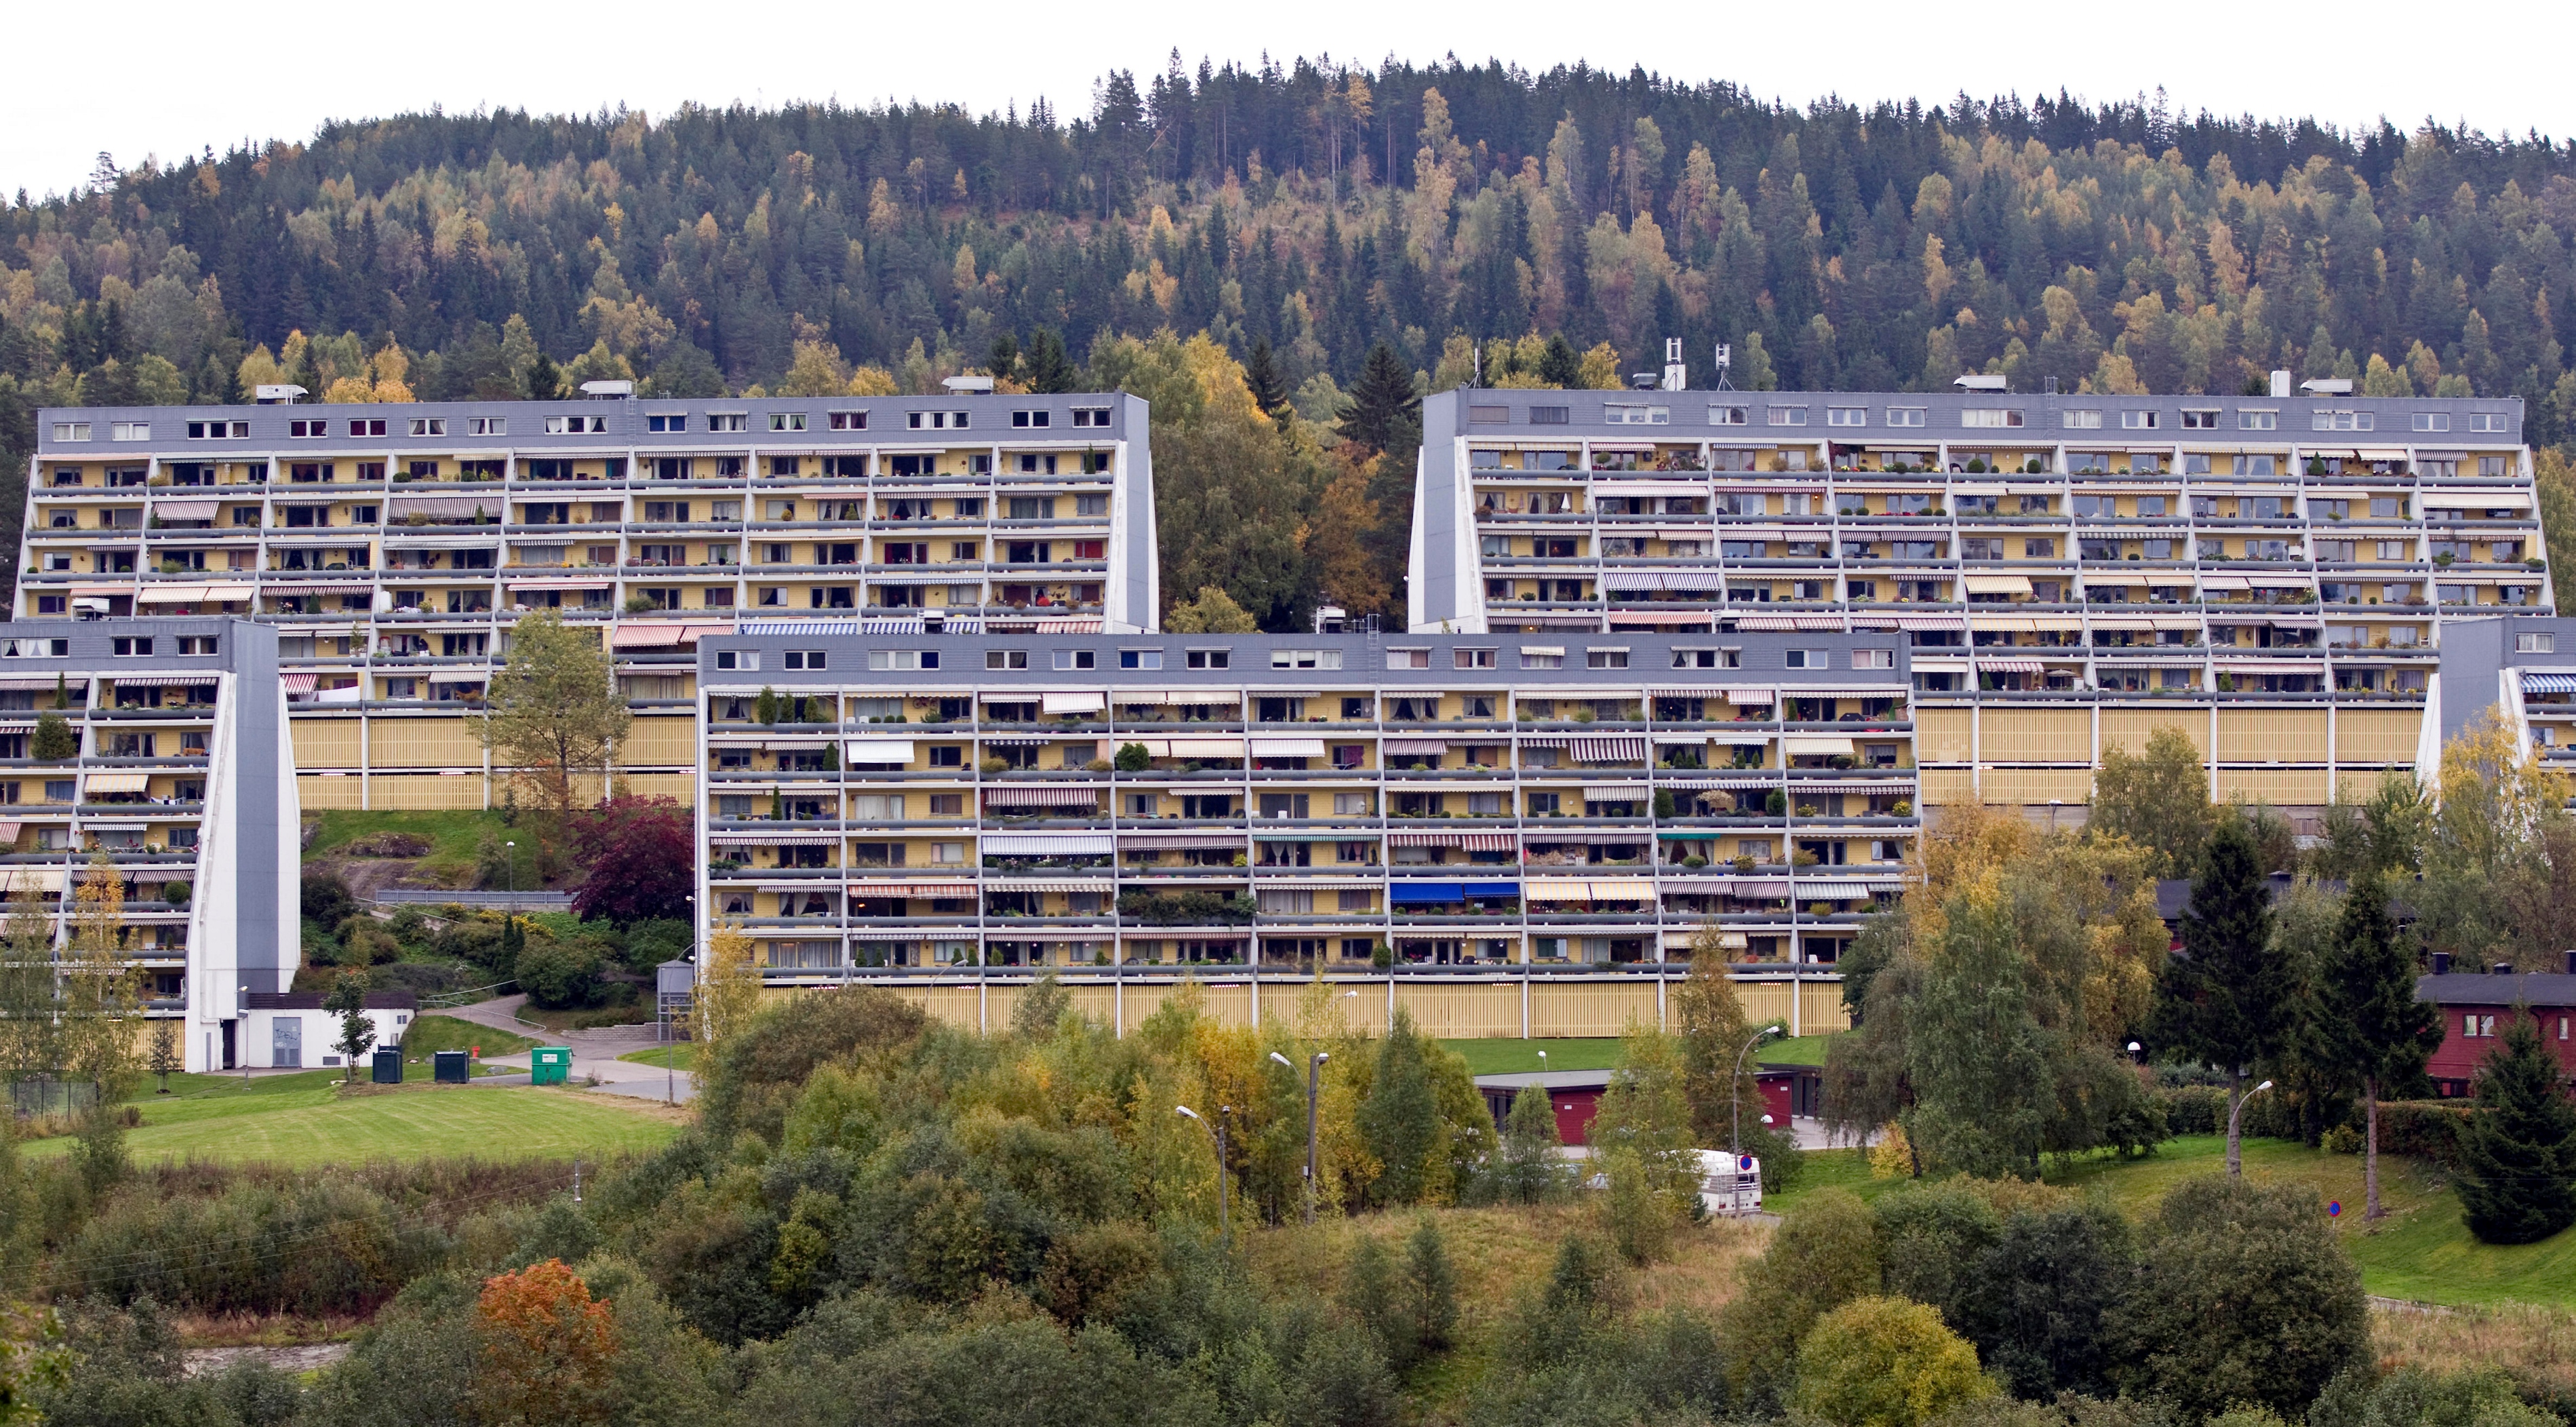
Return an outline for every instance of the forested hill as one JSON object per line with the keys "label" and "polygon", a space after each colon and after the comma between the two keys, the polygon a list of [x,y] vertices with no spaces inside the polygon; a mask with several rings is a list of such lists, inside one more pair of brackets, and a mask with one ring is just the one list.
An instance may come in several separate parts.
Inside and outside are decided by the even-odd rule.
{"label": "forested hill", "polygon": [[2576,330],[2576,145],[2426,128],[2346,133],[2313,122],[2175,117],[2156,104],[2052,100],[1782,107],[1728,85],[1586,70],[1310,63],[1184,70],[1106,75],[1086,117],[932,107],[687,110],[668,116],[407,115],[98,178],[75,195],[0,210],[0,454],[21,474],[34,404],[232,397],[248,377],[280,373],[341,396],[512,394],[566,376],[637,375],[662,392],[918,388],[1048,330],[1081,362],[1105,334],[1208,333],[1238,359],[1269,343],[1281,388],[1327,415],[1377,343],[1428,376],[1450,336],[1559,335],[1638,370],[1675,334],[1700,363],[1715,340],[1737,343],[1739,385],[1932,387],[1971,367],[2110,390],[2237,391],[2268,368],[2363,377],[2375,389],[2524,395],[2537,442],[2564,440],[2576,413],[2565,357]]}

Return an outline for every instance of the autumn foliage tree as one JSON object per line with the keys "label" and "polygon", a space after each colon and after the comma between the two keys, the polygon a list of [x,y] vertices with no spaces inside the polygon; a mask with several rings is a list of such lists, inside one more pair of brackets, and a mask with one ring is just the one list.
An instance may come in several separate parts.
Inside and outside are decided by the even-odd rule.
{"label": "autumn foliage tree", "polygon": [[611,1406],[610,1392],[617,1342],[612,1306],[593,1298],[585,1281],[556,1258],[485,1280],[474,1319],[481,1350],[474,1395],[479,1421],[497,1427],[514,1424],[542,1427],[607,1420]]}
{"label": "autumn foliage tree", "polygon": [[686,918],[689,912],[687,899],[694,884],[695,851],[692,824],[686,809],[666,797],[624,796],[578,814],[570,820],[571,840],[588,871],[573,898],[574,911],[585,920],[600,919],[622,922],[648,918]]}

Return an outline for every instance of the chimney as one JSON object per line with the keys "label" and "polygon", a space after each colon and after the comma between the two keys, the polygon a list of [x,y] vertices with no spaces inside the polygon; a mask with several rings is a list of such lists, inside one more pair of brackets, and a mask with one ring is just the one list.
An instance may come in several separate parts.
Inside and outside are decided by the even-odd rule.
{"label": "chimney", "polygon": [[2497,975],[2511,975],[2514,971],[2513,963],[2507,961],[2493,962],[2493,972]]}
{"label": "chimney", "polygon": [[2286,399],[2292,395],[2292,373],[2285,369],[2277,369],[2270,372],[2269,395],[2272,399]]}
{"label": "chimney", "polygon": [[2448,975],[2450,970],[2451,953],[2436,951],[2431,954],[2431,974],[2437,976]]}

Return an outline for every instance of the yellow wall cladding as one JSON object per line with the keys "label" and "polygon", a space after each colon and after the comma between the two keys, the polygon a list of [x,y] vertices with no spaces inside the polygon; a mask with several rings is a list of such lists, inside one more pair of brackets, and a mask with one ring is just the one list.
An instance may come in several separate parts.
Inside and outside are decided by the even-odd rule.
{"label": "yellow wall cladding", "polygon": [[1976,801],[1973,775],[1967,769],[1925,770],[1919,775],[1923,799],[1927,806],[1955,806]]}
{"label": "yellow wall cladding", "polygon": [[2415,758],[2423,713],[2419,708],[2367,709],[2347,707],[2336,712],[2336,761],[2346,763],[2411,765]]}
{"label": "yellow wall cladding", "polygon": [[627,737],[617,748],[617,762],[620,766],[691,767],[695,765],[695,719],[686,717],[639,717],[633,720]]}
{"label": "yellow wall cladding", "polygon": [[1989,708],[1982,711],[1979,732],[1979,752],[1983,761],[2050,762],[2090,763],[2093,759],[2091,711],[2084,709]]}
{"label": "yellow wall cladding", "polygon": [[377,774],[370,777],[367,795],[370,807],[377,810],[433,810],[478,809],[485,807],[484,780],[480,775]]}
{"label": "yellow wall cladding", "polygon": [[346,776],[329,776],[303,775],[296,780],[299,805],[305,811],[332,809],[357,809],[361,807],[364,784],[360,777],[353,774]]}
{"label": "yellow wall cladding", "polygon": [[[1618,1036],[1633,1022],[1656,1024],[1657,1006],[1654,983],[1644,981],[1531,982],[1528,991],[1532,1038]],[[1515,981],[1444,986],[1398,980],[1397,1001],[1424,1034],[1440,1039],[1519,1038],[1522,985]],[[925,985],[907,982],[886,987],[889,993],[914,1002],[936,1019],[966,1030],[1005,1031],[1023,988],[1019,986]],[[1794,1017],[1790,982],[1737,982],[1735,988],[1749,1018],[1795,1020],[1802,1034],[1848,1029],[1837,982],[1799,983]],[[1122,994],[1114,986],[1073,982],[1065,985],[1075,1008],[1098,1024],[1108,1024],[1123,1002],[1122,1027],[1130,1032],[1182,989],[1181,983],[1128,983]],[[1330,981],[1325,1016],[1364,1036],[1385,1033],[1386,982],[1361,978]],[[1247,983],[1200,983],[1203,1012],[1220,1025],[1249,1026],[1252,998]],[[1264,1024],[1296,1025],[1305,987],[1297,982],[1264,980],[1260,997]],[[776,997],[805,993],[778,988],[767,994]]]}
{"label": "yellow wall cladding", "polygon": [[2094,776],[2091,769],[2012,769],[1988,768],[1982,774],[1980,792],[1983,803],[1998,805],[2039,807],[2055,801],[2070,807],[2088,805]]}
{"label": "yellow wall cladding", "polygon": [[2276,805],[2317,805],[2328,801],[2328,774],[2323,768],[2311,769],[2221,769],[2218,780],[2219,800]]}
{"label": "yellow wall cladding", "polygon": [[486,756],[467,720],[461,717],[375,718],[370,725],[371,766],[377,768],[483,768]]}
{"label": "yellow wall cladding", "polygon": [[1920,707],[1915,711],[1917,762],[1964,762],[1971,758],[1971,721],[1975,711],[1965,708]]}
{"label": "yellow wall cladding", "polygon": [[289,720],[297,768],[355,768],[361,765],[361,722],[357,717],[335,718],[307,717]]}
{"label": "yellow wall cladding", "polygon": [[2322,708],[2222,708],[2218,718],[2220,763],[2321,763],[2327,760],[2327,711]]}
{"label": "yellow wall cladding", "polygon": [[2143,754],[2149,739],[2160,726],[2176,727],[2187,737],[2205,762],[2208,755],[2208,710],[2204,707],[2178,705],[2168,709],[2103,707],[2100,712],[2100,734],[2103,751],[2119,746],[2134,756]]}

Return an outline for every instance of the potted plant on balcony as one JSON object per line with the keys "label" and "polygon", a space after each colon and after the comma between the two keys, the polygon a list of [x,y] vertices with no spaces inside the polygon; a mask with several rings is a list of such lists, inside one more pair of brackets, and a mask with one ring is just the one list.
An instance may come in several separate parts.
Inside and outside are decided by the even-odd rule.
{"label": "potted plant on balcony", "polygon": [[1890,806],[1890,815],[1901,818],[1912,817],[1914,810],[1912,801],[1904,799],[1898,799]]}
{"label": "potted plant on balcony", "polygon": [[1767,793],[1765,801],[1765,810],[1768,815],[1774,817],[1785,816],[1788,811],[1788,802],[1786,793],[1783,789],[1774,788]]}
{"label": "potted plant on balcony", "polygon": [[1749,875],[1754,871],[1757,864],[1755,858],[1748,854],[1737,856],[1733,861],[1734,870],[1740,875]]}

